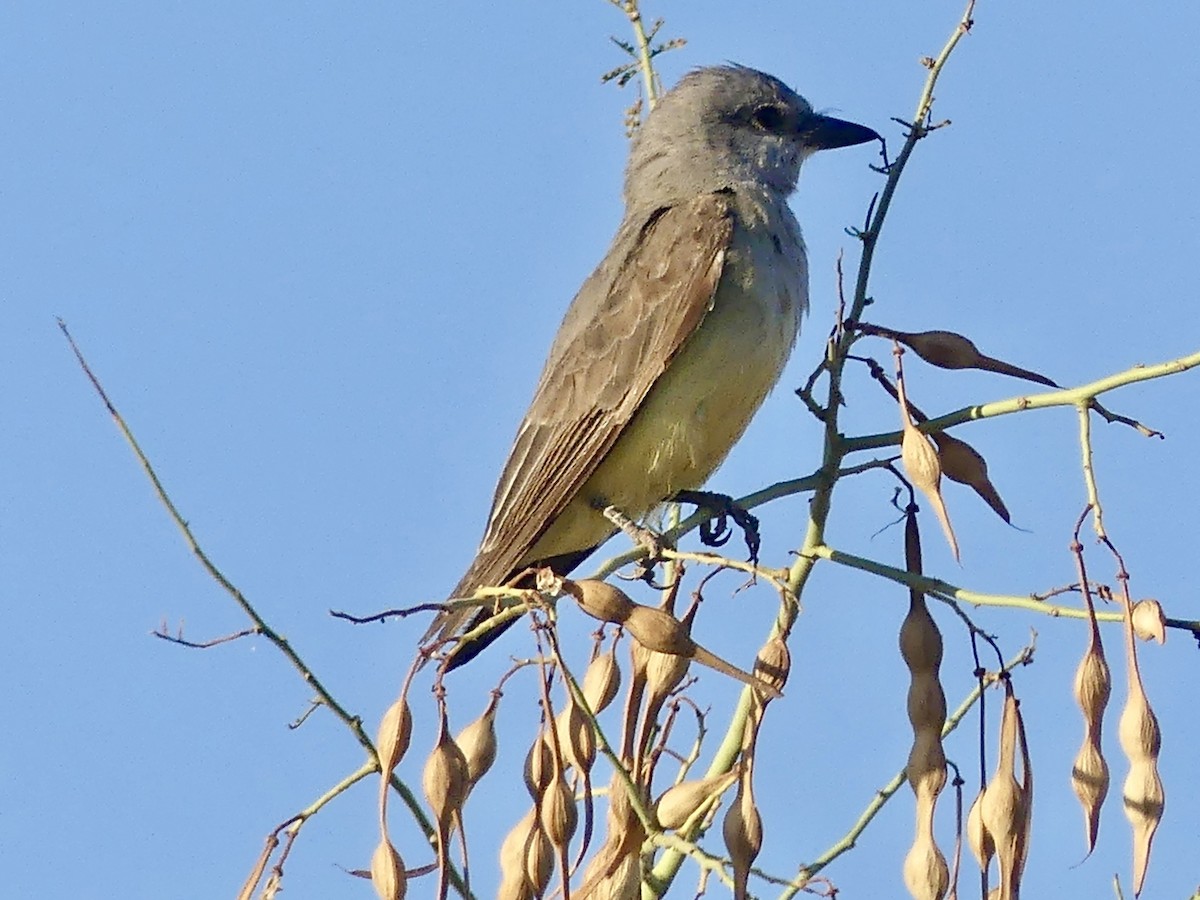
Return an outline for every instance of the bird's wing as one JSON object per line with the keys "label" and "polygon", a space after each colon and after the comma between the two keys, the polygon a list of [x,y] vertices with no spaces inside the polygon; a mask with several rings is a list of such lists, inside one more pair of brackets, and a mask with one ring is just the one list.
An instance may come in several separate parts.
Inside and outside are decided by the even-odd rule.
{"label": "bird's wing", "polygon": [[[489,521],[478,555],[453,595],[462,597],[482,585],[503,583],[525,560],[538,539],[595,471],[656,382],[712,306],[734,228],[734,216],[726,193],[704,194],[688,202],[625,221],[608,256],[583,285],[565,316],[498,484]],[[441,616],[430,632],[450,633],[471,613],[467,610]]]}

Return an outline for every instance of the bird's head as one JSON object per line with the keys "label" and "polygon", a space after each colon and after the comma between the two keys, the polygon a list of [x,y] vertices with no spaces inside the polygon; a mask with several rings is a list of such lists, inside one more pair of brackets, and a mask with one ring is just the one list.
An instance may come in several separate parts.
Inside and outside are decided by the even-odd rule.
{"label": "bird's head", "polygon": [[813,152],[862,143],[880,137],[867,127],[814,112],[810,103],[775,77],[740,65],[699,68],[686,75],[673,89],[661,97],[636,134],[626,175],[626,201],[667,202],[699,193],[747,183],[768,188],[786,196],[795,190],[802,161]]}

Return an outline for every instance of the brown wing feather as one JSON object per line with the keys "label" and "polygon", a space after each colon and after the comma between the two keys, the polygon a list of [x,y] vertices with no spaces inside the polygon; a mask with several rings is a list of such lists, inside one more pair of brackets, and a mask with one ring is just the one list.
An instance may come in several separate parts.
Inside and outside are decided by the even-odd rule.
{"label": "brown wing feather", "polygon": [[[593,474],[662,373],[711,307],[733,230],[733,219],[726,196],[710,193],[680,206],[660,210],[624,223],[609,254],[581,288],[564,319],[499,482],[487,528],[477,556],[452,596],[465,596],[481,585],[503,583],[523,564],[540,536]],[[440,616],[429,632],[451,633],[470,613],[466,611]]]}

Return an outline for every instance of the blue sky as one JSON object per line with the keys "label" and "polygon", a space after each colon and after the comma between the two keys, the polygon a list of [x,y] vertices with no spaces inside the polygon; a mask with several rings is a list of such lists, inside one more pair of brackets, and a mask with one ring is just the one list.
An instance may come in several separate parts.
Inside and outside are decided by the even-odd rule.
{"label": "blue sky", "polygon": [[[352,709],[372,724],[394,695],[424,622],[356,628],[329,619],[328,608],[368,611],[442,597],[470,560],[500,467],[563,308],[602,253],[619,219],[624,109],[636,95],[598,80],[623,59],[607,36],[628,37],[626,21],[607,1],[507,4],[212,3],[11,4],[0,21],[0,191],[1,559],[6,576],[0,623],[5,738],[0,743],[0,862],[12,897],[208,898],[234,895],[269,830],[359,765],[362,753],[342,726],[320,712],[291,732],[310,695],[272,646],[255,638],[199,653],[148,636],[163,618],[195,640],[235,631],[246,623],[190,555],[57,333],[55,316],[66,320],[208,553]],[[1197,351],[1197,224],[1195,4],[1158,8],[983,2],[938,91],[935,117],[954,121],[919,147],[885,230],[874,271],[872,320],[905,329],[952,328],[985,350],[1071,384]],[[767,840],[759,864],[784,875],[837,840],[906,757],[905,673],[894,644],[906,594],[888,584],[822,565],[804,598],[787,698],[767,716],[759,773]],[[917,60],[939,50],[961,7],[941,1],[886,9],[836,3],[655,3],[645,9],[689,45],[661,59],[668,85],[693,66],[733,60],[777,74],[822,108],[886,131],[895,148],[926,73]],[[984,455],[1020,529],[1007,528],[964,489],[946,489],[964,555],[957,567],[926,523],[926,570],[982,592],[1029,593],[1075,580],[1067,541],[1084,499],[1074,412],[1052,409],[959,429]],[[1097,423],[1096,463],[1110,531],[1132,571],[1135,595],[1160,597],[1171,616],[1200,618],[1194,562],[1197,375],[1124,389],[1108,405],[1166,431],[1163,443]],[[1082,830],[1067,776],[1082,733],[1069,685],[1086,637],[1077,622],[986,608],[976,616],[1012,653],[1037,629],[1038,661],[1016,678],[1032,741],[1039,790],[1026,888],[1031,896],[1110,896],[1113,872],[1128,880],[1128,836],[1116,793],[1125,769],[1115,739],[1118,686],[1106,745],[1115,779],[1096,854],[1081,866]],[[832,317],[836,253],[856,263],[855,226],[881,182],[858,147],[810,160],[794,205],[809,243],[813,307],[789,373],[711,486],[735,494],[810,472],[818,462],[818,431],[791,393],[817,360]],[[1163,648],[1144,647],[1142,672],[1163,728],[1167,807],[1144,897],[1181,898],[1200,885],[1195,644],[1177,632]],[[288,898],[371,896],[337,868],[366,865],[374,839],[373,790],[361,785],[308,824],[286,870]],[[500,767],[468,807],[480,896],[495,877],[490,846],[522,812],[515,778],[537,711],[520,688],[505,697]],[[908,794],[890,803],[856,849],[826,872],[848,897],[901,896],[900,865],[912,836]],[[835,546],[895,563],[901,550],[887,477],[867,474],[840,489],[829,536]],[[705,605],[699,639],[731,660],[749,662],[774,613],[768,592],[730,597],[732,580]],[[981,373],[946,373],[912,365],[909,391],[928,412],[1012,396],[1025,388]],[[781,564],[803,536],[806,501],[793,497],[764,511],[766,560]],[[481,658],[452,701],[456,728],[475,717],[518,640]],[[895,410],[860,372],[852,382],[846,427],[865,433],[895,428]],[[972,660],[954,616],[935,608],[948,644],[942,677],[951,707],[971,688]],[[737,692],[708,674],[698,689],[718,722]],[[422,694],[416,745],[400,774],[416,782],[432,706]],[[974,773],[975,741],[963,730],[947,752]],[[1112,563],[1088,541],[1094,577],[1111,579]],[[953,845],[948,794],[937,822],[943,848]],[[1119,632],[1105,631],[1119,686]]]}

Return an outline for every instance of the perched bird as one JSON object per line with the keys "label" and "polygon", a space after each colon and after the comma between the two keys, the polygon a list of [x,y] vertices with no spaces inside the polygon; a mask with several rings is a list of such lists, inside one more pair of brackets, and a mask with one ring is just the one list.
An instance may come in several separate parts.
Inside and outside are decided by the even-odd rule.
{"label": "perched bird", "polygon": [[[567,310],[497,486],[488,523],[477,555],[451,596],[467,597],[479,586],[503,584],[529,566],[544,566],[566,575],[617,530],[602,510],[610,506],[636,520],[679,491],[698,489],[723,460],[782,373],[808,305],[808,266],[799,225],[787,204],[804,159],[815,151],[858,144],[880,137],[870,128],[816,113],[808,102],[778,79],[744,66],[719,66],[691,71],[655,105],[633,139],[624,185],[625,214],[608,251]],[[425,637],[451,637],[481,612],[467,608],[440,613]],[[471,659],[499,634],[499,628],[478,641],[453,647],[443,665],[448,671]]]}

